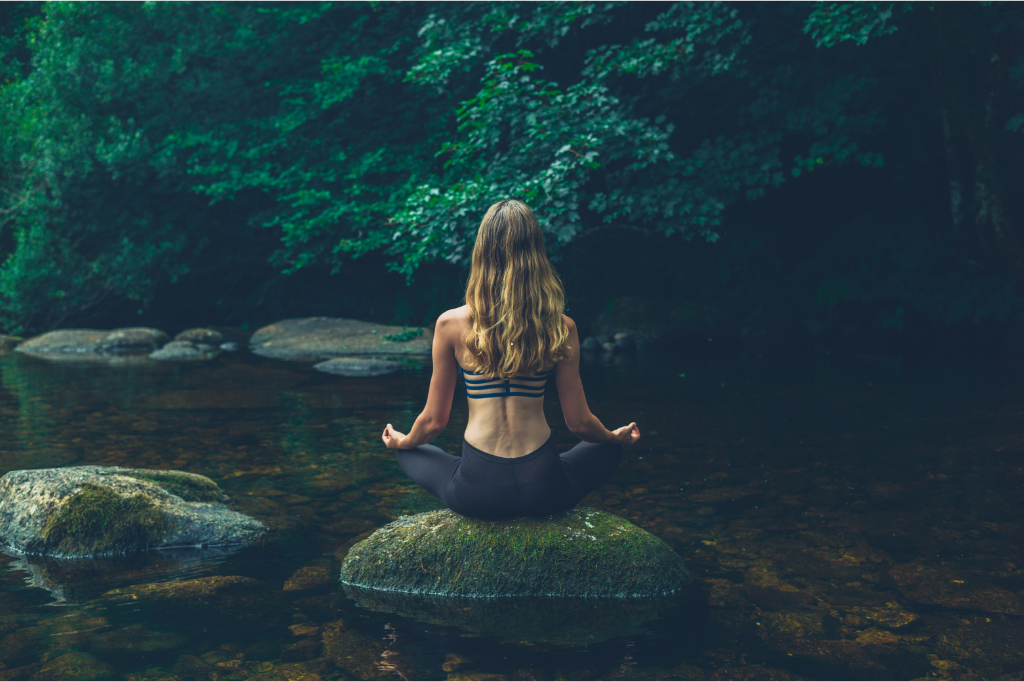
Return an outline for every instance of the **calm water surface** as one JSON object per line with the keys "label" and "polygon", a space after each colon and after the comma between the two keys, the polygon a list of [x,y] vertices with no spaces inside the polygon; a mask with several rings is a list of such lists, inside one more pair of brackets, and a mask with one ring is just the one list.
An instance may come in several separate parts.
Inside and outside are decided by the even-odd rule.
{"label": "calm water surface", "polygon": [[[65,364],[0,353],[0,474],[10,470],[88,464],[180,469],[213,477],[243,510],[275,528],[263,545],[234,552],[169,553],[81,562],[57,562],[0,554],[0,679],[801,679],[1024,678],[1024,561],[1021,501],[1024,460],[1020,372],[877,357],[837,359],[822,354],[790,362],[754,357],[687,358],[650,354],[617,360],[594,358],[581,369],[591,408],[610,427],[637,420],[644,435],[611,480],[583,503],[622,515],[667,541],[686,561],[698,584],[693,594],[654,602],[405,602],[348,594],[336,581],[341,558],[359,537],[401,515],[440,507],[406,479],[378,436],[386,421],[407,429],[425,401],[429,370],[370,380],[321,375],[303,364],[271,362],[245,354],[226,354],[209,364]],[[182,584],[188,588],[157,599],[110,596],[108,590],[150,583]],[[466,400],[457,395],[451,422],[437,444],[457,453],[466,417]],[[548,391],[548,418],[566,449],[574,442],[563,426],[556,396]]]}

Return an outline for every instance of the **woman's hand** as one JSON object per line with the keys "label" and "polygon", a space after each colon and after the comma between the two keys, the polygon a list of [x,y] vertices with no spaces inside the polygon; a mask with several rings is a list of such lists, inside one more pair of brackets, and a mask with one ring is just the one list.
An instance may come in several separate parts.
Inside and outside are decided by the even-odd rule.
{"label": "woman's hand", "polygon": [[611,431],[615,439],[613,443],[624,445],[632,445],[640,439],[640,432],[635,422]]}
{"label": "woman's hand", "polygon": [[386,446],[391,449],[398,449],[400,441],[405,438],[405,434],[400,433],[393,428],[391,424],[387,424],[382,435],[382,439]]}

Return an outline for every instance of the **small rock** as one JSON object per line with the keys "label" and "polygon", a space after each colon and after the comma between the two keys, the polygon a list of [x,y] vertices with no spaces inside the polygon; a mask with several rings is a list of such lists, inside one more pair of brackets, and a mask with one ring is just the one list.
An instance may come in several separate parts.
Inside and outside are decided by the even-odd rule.
{"label": "small rock", "polygon": [[301,637],[315,637],[320,634],[320,628],[307,622],[297,623],[287,627],[294,636]]}
{"label": "small rock", "polygon": [[296,571],[285,583],[283,588],[285,592],[289,592],[306,591],[333,584],[335,580],[328,569],[322,566],[307,566]]}
{"label": "small rock", "polygon": [[466,667],[472,664],[472,661],[458,654],[450,653],[445,656],[442,666],[442,670],[446,672],[453,672]]}
{"label": "small rock", "polygon": [[600,334],[593,337],[598,346],[604,346],[604,344],[608,343],[612,340],[608,336],[603,334]]}
{"label": "small rock", "polygon": [[588,336],[582,341],[581,346],[582,350],[587,351],[595,351],[599,349],[600,345],[594,337]]}
{"label": "small rock", "polygon": [[111,630],[90,638],[91,651],[118,656],[122,656],[126,654],[142,654],[175,649],[185,642],[184,637],[172,632],[155,632],[139,623],[122,628]]}
{"label": "small rock", "polygon": [[631,351],[635,349],[635,342],[632,336],[627,333],[617,333],[614,337],[614,343],[619,350],[626,351]]}
{"label": "small rock", "polygon": [[889,572],[902,592],[911,600],[919,603],[937,605],[953,608],[1024,616],[1024,602],[1019,595],[986,583],[980,577],[944,568],[935,568],[917,563],[895,565]]}
{"label": "small rock", "polygon": [[355,357],[340,357],[318,363],[313,368],[319,371],[343,376],[356,377],[370,377],[388,375],[400,371],[403,367],[402,363],[377,358]]}
{"label": "small rock", "polygon": [[224,351],[233,352],[238,350],[239,344],[233,341],[231,341],[220,344],[219,348]]}
{"label": "small rock", "polygon": [[322,645],[320,641],[313,639],[305,639],[288,646],[282,650],[281,657],[282,661],[287,662],[296,662],[309,660],[317,657],[321,650]]}
{"label": "small rock", "polygon": [[208,360],[219,354],[219,350],[208,344],[182,340],[175,340],[167,344],[158,350],[150,353],[149,357],[154,360],[169,361],[185,361]]}
{"label": "small rock", "polygon": [[611,353],[616,352],[617,348],[616,344],[609,342],[604,342],[601,346],[602,350],[606,352]]}
{"label": "small rock", "polygon": [[178,657],[172,669],[174,673],[183,679],[200,680],[210,679],[207,670],[210,667],[197,656],[185,654]]}
{"label": "small rock", "polygon": [[0,352],[4,351],[13,350],[18,345],[24,341],[24,339],[20,337],[4,334],[0,334]]}
{"label": "small rock", "polygon": [[182,331],[174,337],[174,341],[190,341],[188,342],[207,344],[213,346],[218,345],[224,342],[224,336],[219,332],[211,329],[203,328],[193,328]]}

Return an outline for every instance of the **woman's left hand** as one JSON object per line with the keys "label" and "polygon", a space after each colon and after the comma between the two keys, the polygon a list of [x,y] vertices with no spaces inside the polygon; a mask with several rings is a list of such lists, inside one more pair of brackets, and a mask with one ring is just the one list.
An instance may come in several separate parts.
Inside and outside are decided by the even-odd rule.
{"label": "woman's left hand", "polygon": [[399,442],[405,438],[405,434],[399,432],[394,429],[391,424],[387,424],[382,435],[382,440],[388,448],[395,449],[399,448]]}

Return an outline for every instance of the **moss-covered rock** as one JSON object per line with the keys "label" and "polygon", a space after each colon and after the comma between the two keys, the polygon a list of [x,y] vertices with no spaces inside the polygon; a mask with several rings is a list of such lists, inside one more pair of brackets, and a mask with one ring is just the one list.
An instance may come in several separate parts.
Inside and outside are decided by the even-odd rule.
{"label": "moss-covered rock", "polygon": [[184,472],[92,466],[8,472],[0,480],[0,544],[22,553],[62,557],[90,557],[176,547],[206,547],[247,544],[265,532],[261,522],[227,508],[228,499],[210,478]]}
{"label": "moss-covered rock", "polygon": [[464,517],[447,510],[428,512],[398,519],[351,548],[341,568],[341,582],[359,588],[419,594],[466,597],[539,596],[576,597],[652,597],[676,593],[692,581],[681,558],[660,539],[619,517],[579,506],[567,513],[547,518],[523,518],[504,521],[485,521]]}

